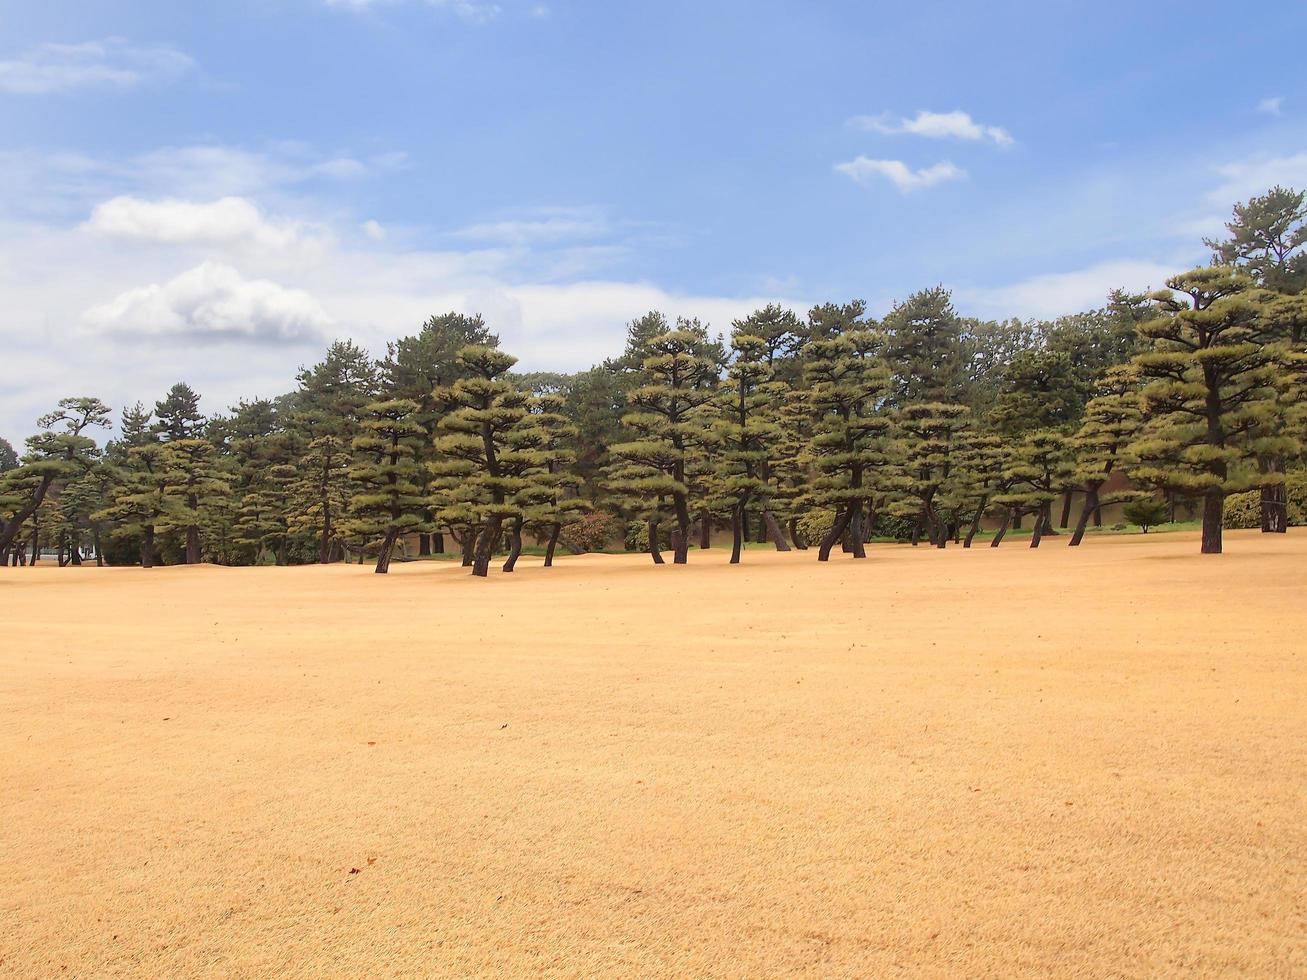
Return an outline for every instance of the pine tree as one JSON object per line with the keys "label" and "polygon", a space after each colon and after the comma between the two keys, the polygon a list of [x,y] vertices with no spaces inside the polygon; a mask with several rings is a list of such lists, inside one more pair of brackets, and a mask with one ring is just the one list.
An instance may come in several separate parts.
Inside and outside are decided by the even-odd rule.
{"label": "pine tree", "polygon": [[[716,395],[718,364],[711,358],[710,343],[694,322],[678,321],[678,329],[651,339],[641,370],[642,384],[630,393],[631,410],[621,422],[637,438],[611,447],[612,456],[623,463],[628,476],[623,486],[650,499],[667,498],[671,503],[677,526],[674,551],[674,563],[686,564],[690,534],[690,473],[698,456],[711,440],[711,405]],[[650,545],[657,563],[656,527],[652,528]]]}
{"label": "pine tree", "polygon": [[[564,415],[566,400],[556,393],[533,398],[521,442],[529,442],[536,456],[536,463],[525,471],[526,485],[517,495],[517,501],[523,510],[523,526],[547,539],[544,567],[552,567],[557,544],[564,526],[589,509],[588,503],[576,496],[581,479],[572,467],[576,457],[570,446],[578,432]],[[517,536],[520,553],[520,530]]]}
{"label": "pine tree", "polygon": [[1202,554],[1221,553],[1223,502],[1228,493],[1265,485],[1269,479],[1255,470],[1256,437],[1276,410],[1276,391],[1282,354],[1277,348],[1255,342],[1258,310],[1247,294],[1253,282],[1231,268],[1214,267],[1193,270],[1167,280],[1168,289],[1152,294],[1159,317],[1140,326],[1141,333],[1153,347],[1133,360],[1146,383],[1142,393],[1142,406],[1147,425],[1131,451],[1142,461],[1135,471],[1143,480],[1182,494],[1203,497]]}
{"label": "pine tree", "polygon": [[378,544],[377,573],[387,573],[395,546],[402,534],[420,528],[425,504],[418,481],[417,451],[423,436],[422,427],[414,417],[420,408],[416,402],[406,399],[387,399],[367,404],[352,446],[358,457],[350,475],[362,486],[360,492],[351,499],[348,530]]}
{"label": "pine tree", "polygon": [[27,440],[27,451],[19,467],[10,471],[7,494],[12,502],[7,509],[7,517],[0,526],[0,554],[7,554],[25,522],[34,516],[56,481],[67,481],[83,474],[101,454],[93,439],[85,434],[88,429],[108,427],[110,410],[97,398],[79,397],[61,399],[56,410],[40,418],[37,423],[43,431]]}
{"label": "pine tree", "polygon": [[1104,506],[1131,499],[1133,495],[1128,491],[1108,496],[1102,495],[1102,488],[1114,473],[1127,469],[1133,460],[1128,451],[1129,446],[1138,435],[1141,423],[1137,378],[1131,369],[1119,367],[1108,372],[1100,382],[1098,395],[1087,404],[1082,425],[1072,439],[1076,462],[1071,483],[1085,495],[1084,503],[1069,545],[1075,547],[1081,543],[1091,517]]}
{"label": "pine tree", "polygon": [[509,472],[520,460],[514,458],[509,438],[527,414],[531,396],[515,387],[506,376],[517,359],[495,348],[471,345],[462,349],[457,356],[467,375],[437,390],[437,398],[447,410],[439,421],[436,447],[443,460],[430,468],[435,477],[432,508],[453,529],[462,528],[465,558],[470,558],[474,576],[487,577],[490,560],[501,539],[504,521],[518,518],[521,509],[511,500],[525,485],[519,474]]}
{"label": "pine tree", "polygon": [[[1030,433],[1016,448],[1015,455],[1004,470],[1005,492],[995,495],[995,502],[1006,505],[1011,514],[1032,513],[1034,518],[1030,547],[1037,549],[1051,525],[1050,504],[1073,480],[1073,465],[1067,438],[1057,431],[1045,429]],[[995,546],[1003,538],[1000,533],[994,540]]]}
{"label": "pine tree", "polygon": [[890,385],[890,375],[877,355],[878,341],[870,331],[856,330],[827,339],[815,340],[808,345],[805,369],[806,401],[812,422],[813,435],[807,448],[807,457],[818,474],[812,489],[812,501],[835,512],[834,524],[820,545],[818,559],[827,562],[832,546],[849,530],[854,558],[865,558],[864,529],[874,525],[875,515],[868,512],[877,479],[887,460],[886,444],[890,421],[879,409]]}
{"label": "pine tree", "polygon": [[970,410],[966,405],[932,402],[906,404],[896,415],[897,431],[893,447],[896,471],[889,485],[906,499],[896,507],[899,514],[925,522],[932,545],[944,549],[950,534],[950,522],[945,515],[954,508],[955,484],[955,455],[971,423]]}
{"label": "pine tree", "polygon": [[733,543],[730,564],[740,563],[743,542],[745,514],[751,503],[757,501],[779,549],[789,550],[784,535],[767,505],[771,492],[769,463],[774,448],[781,439],[781,430],[775,419],[778,398],[784,385],[772,381],[773,370],[768,361],[769,345],[763,338],[739,332],[738,326],[731,343],[736,356],[728,371],[720,395],[719,417],[715,424],[715,446],[710,484],[712,494],[724,502],[730,513]]}
{"label": "pine tree", "polygon": [[306,534],[316,539],[317,563],[325,564],[331,561],[340,536],[338,525],[344,521],[354,488],[350,472],[351,456],[345,442],[337,435],[327,434],[313,439],[297,459],[293,475],[286,485],[288,531],[293,534]]}
{"label": "pine tree", "polygon": [[964,349],[962,343],[962,322],[953,307],[949,291],[940,286],[914,293],[893,308],[882,323],[886,338],[883,354],[892,371],[892,379],[888,397],[891,406],[901,406],[915,402],[955,403],[962,398],[965,380]]}
{"label": "pine tree", "polygon": [[204,438],[187,437],[164,442],[164,465],[172,474],[168,491],[176,497],[175,504],[169,508],[171,520],[169,527],[177,527],[185,533],[185,564],[195,564],[201,560],[200,525],[208,520],[211,513],[230,493],[232,477],[223,468],[213,445]]}
{"label": "pine tree", "polygon": [[963,542],[963,548],[970,548],[993,498],[1006,489],[1003,479],[1004,461],[1003,442],[999,437],[972,429],[963,432],[952,454],[955,469],[956,487],[954,494],[960,513],[970,515],[970,524]]}
{"label": "pine tree", "polygon": [[114,536],[138,538],[140,543],[140,562],[142,568],[152,568],[156,559],[156,535],[160,529],[179,525],[184,517],[177,510],[181,499],[174,489],[179,475],[169,467],[169,456],[163,444],[150,439],[128,447],[122,464],[117,467],[117,478],[112,492],[110,505],[96,516],[115,523]]}

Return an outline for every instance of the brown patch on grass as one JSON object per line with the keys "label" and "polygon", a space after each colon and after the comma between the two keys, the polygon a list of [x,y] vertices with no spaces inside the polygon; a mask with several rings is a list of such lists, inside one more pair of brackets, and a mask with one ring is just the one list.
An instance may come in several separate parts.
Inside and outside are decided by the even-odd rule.
{"label": "brown patch on grass", "polygon": [[866,562],[751,551],[732,569],[723,550],[691,553],[692,566],[652,568],[645,557],[567,557],[552,571],[525,557],[514,574],[475,582],[453,563],[398,564],[386,578],[362,568],[9,569],[0,574],[6,626],[0,657],[0,832],[6,869],[0,899],[0,972],[9,975],[397,975],[1009,975],[1302,974],[1307,971],[1307,601],[1307,536],[1228,535],[1225,557],[1200,557],[1194,534],[1093,539],[1075,552],[1050,539],[1040,550],[873,547]]}

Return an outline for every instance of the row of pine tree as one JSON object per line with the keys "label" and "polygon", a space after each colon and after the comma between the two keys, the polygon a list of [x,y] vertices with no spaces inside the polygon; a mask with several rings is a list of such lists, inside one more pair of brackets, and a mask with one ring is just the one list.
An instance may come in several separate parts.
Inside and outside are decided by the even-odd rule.
{"label": "row of pine tree", "polygon": [[734,563],[750,539],[784,550],[813,548],[824,562],[836,547],[859,558],[876,534],[969,547],[987,516],[998,523],[992,546],[1029,517],[1032,547],[1070,522],[1071,493],[1083,495],[1069,543],[1076,546],[1107,504],[1131,499],[1145,516],[1149,498],[1202,513],[1202,552],[1220,553],[1227,497],[1255,492],[1263,531],[1284,531],[1293,515],[1289,490],[1302,463],[1307,305],[1307,208],[1303,193],[1278,187],[1235,208],[1226,238],[1209,242],[1213,264],[1174,277],[1149,296],[1114,291],[1103,308],[1046,322],[985,321],[959,316],[943,287],[916,292],[876,322],[860,301],[815,306],[804,317],[772,304],[734,323],[728,336],[713,335],[699,321],[650,313],[628,324],[624,353],[579,374],[522,373],[481,318],[452,313],[432,318],[377,359],[349,341],[332,344],[322,361],[298,372],[296,390],[206,417],[192,388],[180,382],[156,403],[124,408],[117,436],[101,448],[92,434],[111,425],[109,408],[95,398],[65,398],[40,424],[21,458],[0,440],[0,562],[13,566],[51,547],[63,562],[134,562],[298,563],[374,559],[379,573],[414,539],[419,555],[457,550],[475,575],[485,576],[498,555],[512,572],[527,538],[543,546],[547,566],[560,544],[574,551],[602,547],[613,534],[658,562],[685,563],[695,534],[706,548],[714,527],[730,528]]}

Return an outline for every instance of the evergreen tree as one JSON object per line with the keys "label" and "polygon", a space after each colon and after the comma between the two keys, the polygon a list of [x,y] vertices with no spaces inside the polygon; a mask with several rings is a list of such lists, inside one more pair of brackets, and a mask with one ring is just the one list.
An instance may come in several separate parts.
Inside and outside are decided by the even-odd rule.
{"label": "evergreen tree", "polygon": [[931,543],[940,549],[946,546],[951,530],[946,514],[955,507],[956,485],[955,456],[971,422],[970,409],[964,405],[930,402],[908,404],[897,412],[897,437],[894,442],[895,474],[889,485],[906,499],[895,508],[902,515],[926,523]]}
{"label": "evergreen tree", "polygon": [[1230,237],[1216,240],[1205,239],[1204,243],[1213,250],[1213,264],[1236,267],[1253,278],[1262,287],[1283,295],[1298,294],[1307,286],[1307,194],[1277,185],[1266,193],[1234,205],[1232,220],[1225,225]]}
{"label": "evergreen tree", "polygon": [[418,482],[417,452],[424,432],[415,417],[420,407],[416,402],[404,398],[370,402],[365,408],[359,431],[352,444],[358,459],[350,474],[362,487],[350,503],[349,530],[378,544],[377,573],[387,573],[396,543],[402,535],[421,528],[424,502]]}
{"label": "evergreen tree", "polygon": [[[588,504],[575,495],[581,480],[571,467],[576,457],[570,446],[578,432],[564,414],[566,402],[560,394],[545,394],[533,399],[521,433],[515,440],[518,448],[531,451],[534,459],[524,472],[526,484],[516,495],[518,504],[522,507],[522,526],[546,537],[545,567],[551,567],[562,528],[588,509]],[[516,550],[520,554],[520,527],[515,536]]]}
{"label": "evergreen tree", "polygon": [[820,545],[818,559],[827,562],[832,546],[849,530],[854,557],[865,558],[864,529],[875,525],[875,515],[868,512],[877,478],[886,462],[886,443],[889,421],[879,409],[891,384],[888,372],[876,355],[878,342],[870,331],[856,330],[827,339],[815,340],[808,345],[805,369],[807,406],[812,420],[813,433],[806,455],[818,475],[812,486],[812,501],[835,512],[834,524]]}
{"label": "evergreen tree", "polygon": [[[1038,549],[1044,535],[1052,532],[1051,503],[1073,480],[1073,464],[1066,436],[1054,430],[1040,430],[1027,435],[1017,447],[1015,454],[1004,471],[1005,492],[995,496],[995,503],[1006,504],[1013,516],[1023,512],[1035,515],[1030,547]],[[1001,533],[994,540],[1001,541]]]}
{"label": "evergreen tree", "polygon": [[1138,435],[1141,422],[1137,377],[1126,367],[1117,367],[1105,375],[1099,387],[1099,394],[1088,403],[1082,424],[1072,440],[1075,457],[1075,467],[1072,477],[1074,487],[1085,494],[1084,504],[1069,544],[1073,548],[1081,543],[1091,517],[1100,512],[1101,507],[1133,498],[1129,491],[1105,497],[1101,490],[1114,473],[1128,468],[1132,462],[1128,447]]}
{"label": "evergreen tree", "polygon": [[179,382],[172,386],[163,400],[156,402],[154,413],[157,419],[152,430],[169,441],[199,438],[204,434],[207,421],[198,408],[200,396],[185,383]]}
{"label": "evergreen tree", "polygon": [[185,533],[185,564],[195,564],[201,560],[200,526],[230,492],[231,477],[224,470],[217,456],[215,448],[207,439],[189,437],[170,440],[164,443],[164,465],[170,472],[169,490],[177,499],[169,511],[172,521],[169,526],[178,528]]}
{"label": "evergreen tree", "polygon": [[890,404],[900,406],[916,402],[957,403],[964,394],[966,351],[962,343],[962,322],[953,307],[950,292],[940,285],[913,294],[893,308],[882,322],[886,337],[883,355],[892,372],[891,387],[888,396]]}
{"label": "evergreen tree", "polygon": [[1141,333],[1153,347],[1133,361],[1146,382],[1141,399],[1147,426],[1131,450],[1142,462],[1135,470],[1144,480],[1182,494],[1203,497],[1202,553],[1221,553],[1223,500],[1226,494],[1277,481],[1258,472],[1250,460],[1256,453],[1255,439],[1276,409],[1276,391],[1282,354],[1277,348],[1255,342],[1258,309],[1248,296],[1251,280],[1230,268],[1210,267],[1174,276],[1153,298],[1159,317],[1140,326]]}
{"label": "evergreen tree", "polygon": [[140,563],[142,568],[151,568],[156,562],[156,535],[160,529],[180,525],[184,517],[177,512],[181,498],[173,489],[178,475],[168,466],[170,457],[162,443],[151,440],[127,447],[124,463],[119,466],[109,506],[98,514],[98,518],[115,522],[114,536],[137,538],[140,543]]}
{"label": "evergreen tree", "polygon": [[346,516],[354,487],[350,473],[351,454],[342,438],[328,433],[312,440],[298,459],[286,487],[288,531],[293,534],[307,534],[316,539],[317,563],[325,564],[331,561],[340,538],[339,525]]}
{"label": "evergreen tree", "polygon": [[963,542],[963,548],[970,548],[994,496],[1005,491],[1008,487],[1003,481],[1004,464],[1003,441],[997,436],[970,429],[959,434],[958,443],[952,453],[956,483],[954,497],[960,513],[970,515],[970,524]]}
{"label": "evergreen tree", "polygon": [[[678,329],[651,339],[641,370],[642,384],[630,393],[631,410],[621,422],[637,438],[611,447],[613,455],[632,469],[638,485],[626,480],[626,486],[650,498],[670,499],[677,526],[673,562],[683,565],[687,560],[691,518],[690,473],[696,457],[710,441],[711,402],[715,399],[718,364],[707,355],[709,345],[703,332],[694,321],[679,321]],[[656,557],[656,528],[651,528],[651,547]]]}
{"label": "evergreen tree", "polygon": [[489,562],[500,541],[505,520],[516,520],[521,510],[511,499],[524,487],[520,473],[511,472],[522,460],[515,456],[509,439],[527,414],[531,396],[515,387],[506,376],[517,359],[495,348],[469,345],[457,355],[466,375],[437,391],[437,399],[448,409],[439,422],[436,448],[444,460],[431,468],[436,478],[433,502],[437,514],[454,529],[462,527],[465,555],[471,558],[474,576],[488,576]]}
{"label": "evergreen tree", "polygon": [[24,523],[35,515],[56,481],[67,481],[84,473],[101,454],[93,438],[85,434],[88,429],[108,427],[110,410],[97,398],[79,397],[61,399],[56,410],[40,418],[37,423],[43,431],[27,440],[27,451],[20,466],[12,472],[7,493],[12,502],[7,508],[7,515],[0,525],[0,555],[8,553]]}

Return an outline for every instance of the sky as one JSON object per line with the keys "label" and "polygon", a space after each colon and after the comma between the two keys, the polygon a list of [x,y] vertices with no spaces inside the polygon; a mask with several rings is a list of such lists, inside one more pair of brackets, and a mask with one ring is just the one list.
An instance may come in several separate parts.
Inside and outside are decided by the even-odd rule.
{"label": "sky", "polygon": [[1273,0],[1238,10],[1223,2],[1191,2],[740,0],[121,0],[0,0],[0,427],[16,446],[61,396],[93,394],[115,406],[158,399],[178,379],[195,386],[207,411],[291,389],[296,368],[316,362],[332,339],[350,338],[381,355],[389,338],[415,332],[428,315],[454,310],[482,313],[524,370],[579,370],[620,351],[625,323],[651,309],[704,320],[716,330],[768,301],[795,307],[862,297],[877,316],[915,290],[943,283],[964,315],[1046,318],[1100,305],[1110,287],[1159,288],[1169,274],[1207,259],[1201,238],[1219,233],[1232,205],[1277,183],[1307,188],[1307,78],[1299,69],[1307,3]]}

